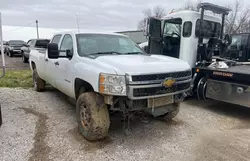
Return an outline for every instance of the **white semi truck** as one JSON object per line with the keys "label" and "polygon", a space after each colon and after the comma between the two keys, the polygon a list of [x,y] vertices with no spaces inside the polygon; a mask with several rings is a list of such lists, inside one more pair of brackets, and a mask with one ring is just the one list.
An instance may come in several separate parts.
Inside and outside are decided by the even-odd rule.
{"label": "white semi truck", "polygon": [[76,115],[80,131],[85,138],[89,140],[96,140],[101,139],[107,136],[110,124],[109,111],[120,111],[124,114],[125,122],[129,120],[130,114],[139,111],[147,111],[155,117],[161,117],[167,121],[175,117],[179,111],[179,104],[185,97],[185,93],[190,89],[191,79],[191,69],[187,62],[182,60],[166,56],[159,55],[147,54],[138,47],[138,45],[125,35],[117,34],[93,33],[74,33],[68,32],[64,33],[55,34],[48,45],[47,49],[31,50],[29,59],[30,67],[33,72],[33,77],[34,87],[36,91],[44,91],[45,87],[45,82],[48,83],[70,97],[76,100]]}
{"label": "white semi truck", "polygon": [[[250,70],[249,62],[240,62],[224,59],[223,57],[229,50],[228,46],[230,45],[232,40],[231,36],[227,34],[224,37],[224,30],[225,18],[229,13],[231,9],[208,3],[202,3],[197,6],[201,12],[189,11],[182,11],[170,14],[161,19],[151,18],[149,19],[146,31],[149,41],[140,45],[149,54],[154,53],[156,54],[169,56],[181,59],[187,62],[193,68],[192,91],[189,93],[194,93],[200,99],[205,99],[209,98],[217,100],[250,107],[249,99],[250,99]],[[209,11],[206,15],[204,11]],[[223,16],[219,17],[218,18],[218,14]]]}

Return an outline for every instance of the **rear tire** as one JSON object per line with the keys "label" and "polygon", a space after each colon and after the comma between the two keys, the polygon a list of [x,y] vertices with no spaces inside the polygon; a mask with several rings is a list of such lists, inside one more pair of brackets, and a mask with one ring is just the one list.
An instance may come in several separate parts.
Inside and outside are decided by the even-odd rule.
{"label": "rear tire", "polygon": [[110,123],[109,112],[106,104],[105,104],[102,96],[94,92],[81,93],[77,100],[76,107],[76,113],[79,131],[87,140],[92,141],[100,140],[105,138],[108,134],[109,126],[110,128]]}
{"label": "rear tire", "polygon": [[45,89],[45,81],[39,77],[37,72],[36,67],[33,71],[33,86],[35,91],[40,92],[44,91]]}

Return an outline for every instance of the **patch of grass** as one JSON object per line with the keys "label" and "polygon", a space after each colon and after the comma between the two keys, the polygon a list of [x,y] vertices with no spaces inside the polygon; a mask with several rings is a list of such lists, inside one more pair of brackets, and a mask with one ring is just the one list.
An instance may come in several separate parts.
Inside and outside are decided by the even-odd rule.
{"label": "patch of grass", "polygon": [[6,74],[3,78],[0,79],[0,87],[22,87],[26,88],[31,87],[33,86],[32,79],[32,71],[30,70],[8,70],[7,69]]}

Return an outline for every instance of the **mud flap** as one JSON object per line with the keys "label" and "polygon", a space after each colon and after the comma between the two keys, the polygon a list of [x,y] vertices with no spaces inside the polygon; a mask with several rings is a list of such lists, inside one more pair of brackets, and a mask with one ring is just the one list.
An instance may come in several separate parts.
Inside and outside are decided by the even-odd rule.
{"label": "mud flap", "polygon": [[227,82],[219,81],[209,79],[208,78],[207,83],[206,97],[212,99],[220,101],[226,102],[243,106],[250,107],[250,86]]}

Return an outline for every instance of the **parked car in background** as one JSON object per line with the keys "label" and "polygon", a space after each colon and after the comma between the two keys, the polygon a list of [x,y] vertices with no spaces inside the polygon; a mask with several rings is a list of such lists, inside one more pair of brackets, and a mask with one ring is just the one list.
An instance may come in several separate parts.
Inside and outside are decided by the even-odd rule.
{"label": "parked car in background", "polygon": [[51,41],[48,39],[31,39],[27,42],[27,46],[25,46],[21,47],[22,62],[23,61],[25,63],[29,62],[28,61],[31,49],[47,48],[47,44]]}
{"label": "parked car in background", "polygon": [[26,46],[27,46],[26,42],[25,42],[22,40],[11,40],[5,43],[6,44],[5,49],[5,53],[10,57],[12,57],[14,55],[20,55],[21,53],[21,47]]}

